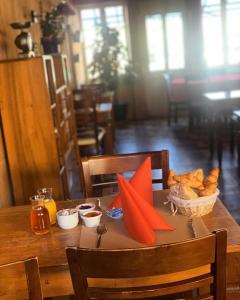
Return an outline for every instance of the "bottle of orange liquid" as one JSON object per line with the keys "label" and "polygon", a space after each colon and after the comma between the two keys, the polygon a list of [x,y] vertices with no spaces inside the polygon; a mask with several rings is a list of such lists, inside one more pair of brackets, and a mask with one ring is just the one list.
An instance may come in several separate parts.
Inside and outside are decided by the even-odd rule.
{"label": "bottle of orange liquid", "polygon": [[35,196],[30,197],[31,202],[32,206],[31,213],[31,227],[34,233],[38,235],[42,235],[48,233],[50,229],[50,220],[48,211],[44,203],[44,196],[35,195]]}
{"label": "bottle of orange liquid", "polygon": [[38,189],[37,191],[39,195],[44,195],[44,200],[45,206],[47,209],[49,213],[50,221],[51,225],[55,224],[56,222],[56,213],[57,211],[56,204],[52,196],[52,188],[40,188],[42,189]]}

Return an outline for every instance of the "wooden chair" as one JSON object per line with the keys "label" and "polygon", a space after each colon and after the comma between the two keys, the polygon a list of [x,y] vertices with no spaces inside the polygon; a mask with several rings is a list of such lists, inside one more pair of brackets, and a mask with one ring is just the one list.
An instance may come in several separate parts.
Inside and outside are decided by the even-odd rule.
{"label": "wooden chair", "polygon": [[13,278],[17,278],[10,287],[4,286],[4,280],[1,280],[0,287],[1,292],[0,293],[2,295],[4,295],[4,299],[19,299],[18,294],[18,289],[26,287],[26,299],[33,300],[42,300],[43,298],[40,280],[40,275],[39,270],[38,259],[35,257],[31,258],[24,260],[22,260],[11,263],[0,265],[0,278],[5,278],[9,277]]}
{"label": "wooden chair", "polygon": [[174,91],[170,75],[169,73],[164,73],[163,76],[165,83],[166,90],[167,94],[168,106],[168,124],[170,127],[171,123],[172,117],[174,117],[174,122],[177,123],[178,121],[178,115],[180,110],[183,111],[188,111],[188,105],[187,96],[186,83],[184,78],[181,78],[183,82],[182,83],[178,85],[178,90]]}
{"label": "wooden chair", "polygon": [[[172,295],[205,287],[211,286],[210,291],[202,295],[195,298],[193,296],[189,299],[226,300],[226,244],[227,234],[226,230],[220,230],[216,232],[203,237],[182,242],[145,248],[113,250],[83,249],[74,247],[68,248],[66,250],[74,291],[77,299],[81,300],[92,299],[102,299],[106,300],[115,299],[137,299],[153,297],[160,297],[156,299],[168,299],[167,295]],[[201,269],[201,275],[196,271],[197,267]]]}
{"label": "wooden chair", "polygon": [[152,161],[152,169],[154,170],[161,169],[162,171],[161,178],[154,178],[152,183],[162,183],[164,189],[168,188],[167,184],[167,180],[169,172],[169,158],[167,149],[161,151],[147,152],[124,154],[120,154],[108,156],[107,155],[84,158],[82,160],[82,165],[84,182],[85,192],[85,197],[89,197],[93,196],[94,189],[103,189],[117,186],[117,182],[112,180],[108,181],[93,183],[92,180],[94,176],[103,175],[107,175],[119,173],[124,173],[136,170],[147,157],[150,156]]}
{"label": "wooden chair", "polygon": [[78,138],[77,142],[80,150],[90,150],[94,149],[97,155],[101,152],[101,147],[106,131],[103,127],[99,126],[97,121],[96,102],[93,91],[89,89],[83,90],[74,90],[74,105],[76,121],[77,132]]}
{"label": "wooden chair", "polygon": [[[113,91],[108,91],[106,90],[104,85],[102,84],[83,84],[82,86],[81,84],[81,89],[85,91],[90,91],[95,94],[94,95],[96,101],[97,111],[97,123],[105,128],[108,135],[108,133],[112,135],[112,139],[114,140],[115,136],[115,123],[113,111],[113,107],[114,99],[115,95]],[[112,142],[111,137],[109,134],[107,143],[106,148],[111,150],[112,146],[111,144],[113,141]],[[111,151],[107,151],[107,153],[111,152],[112,153]]]}

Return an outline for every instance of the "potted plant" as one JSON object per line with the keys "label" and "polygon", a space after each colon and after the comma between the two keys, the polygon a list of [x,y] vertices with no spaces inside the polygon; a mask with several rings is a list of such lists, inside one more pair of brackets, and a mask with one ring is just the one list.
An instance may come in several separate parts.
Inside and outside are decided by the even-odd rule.
{"label": "potted plant", "polygon": [[119,33],[116,29],[110,28],[106,26],[101,26],[94,45],[93,62],[89,66],[89,72],[93,83],[99,83],[104,84],[106,90],[113,91],[115,95],[114,107],[115,115],[116,120],[121,120],[126,119],[127,115],[128,107],[128,99],[124,99],[126,94],[126,90],[132,91],[134,81],[136,77],[132,63],[128,60],[127,55],[127,51],[125,47],[120,40]]}
{"label": "potted plant", "polygon": [[42,38],[41,40],[45,54],[57,53],[58,51],[58,45],[60,45],[63,41],[65,37],[66,25],[64,16],[68,16],[69,15],[74,14],[74,12],[68,4],[64,1],[61,1],[57,7],[53,8],[50,12],[46,13],[45,17],[41,18],[40,22],[42,34]]}

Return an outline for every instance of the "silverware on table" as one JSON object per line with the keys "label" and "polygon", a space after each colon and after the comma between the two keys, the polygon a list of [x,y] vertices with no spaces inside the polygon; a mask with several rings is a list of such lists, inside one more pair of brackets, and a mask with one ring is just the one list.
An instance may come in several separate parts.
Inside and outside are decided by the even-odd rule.
{"label": "silverware on table", "polygon": [[100,198],[97,198],[96,201],[96,208],[101,211],[101,202]]}
{"label": "silverware on table", "polygon": [[102,235],[106,233],[107,232],[107,228],[105,224],[101,224],[99,225],[98,225],[96,229],[98,236],[96,247],[97,248],[99,248],[100,247]]}

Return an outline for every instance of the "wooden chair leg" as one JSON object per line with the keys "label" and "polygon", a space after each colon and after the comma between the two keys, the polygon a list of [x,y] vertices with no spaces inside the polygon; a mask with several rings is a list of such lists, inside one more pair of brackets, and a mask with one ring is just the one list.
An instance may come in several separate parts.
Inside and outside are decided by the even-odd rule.
{"label": "wooden chair leg", "polygon": [[112,131],[113,131],[111,124],[108,124],[106,127],[106,133],[104,139],[104,154],[106,154],[111,155],[113,152],[113,135]]}
{"label": "wooden chair leg", "polygon": [[238,131],[237,134],[237,146],[238,160],[238,166],[240,169],[240,131]]}
{"label": "wooden chair leg", "polygon": [[194,109],[190,104],[189,106],[189,110],[188,108],[189,114],[188,119],[189,117],[188,123],[190,133],[194,128],[194,120],[195,114]]}
{"label": "wooden chair leg", "polygon": [[209,142],[210,158],[212,159],[214,155],[214,149],[215,151],[214,147],[215,149],[214,144],[214,133],[215,131],[213,122],[209,122]]}
{"label": "wooden chair leg", "polygon": [[222,155],[223,147],[222,130],[221,121],[219,121],[217,125],[217,133],[216,131],[217,138],[216,136],[217,142],[217,152],[219,168],[221,168],[222,164]]}
{"label": "wooden chair leg", "polygon": [[171,103],[169,103],[168,112],[168,124],[169,128],[171,125],[171,118],[172,108]]}
{"label": "wooden chair leg", "polygon": [[230,130],[229,128],[230,132],[230,152],[232,156],[234,155],[235,141],[235,131],[234,120],[231,119],[230,126]]}
{"label": "wooden chair leg", "polygon": [[178,122],[178,107],[176,103],[174,106],[174,121],[176,125]]}

